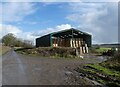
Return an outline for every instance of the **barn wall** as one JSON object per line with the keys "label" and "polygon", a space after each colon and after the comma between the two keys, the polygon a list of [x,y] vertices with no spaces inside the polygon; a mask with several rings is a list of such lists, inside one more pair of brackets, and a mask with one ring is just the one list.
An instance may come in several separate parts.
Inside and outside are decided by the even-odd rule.
{"label": "barn wall", "polygon": [[51,46],[51,35],[49,34],[50,35],[46,35],[42,37],[36,39],[36,47],[47,47]]}
{"label": "barn wall", "polygon": [[85,43],[87,43],[88,47],[91,47],[92,45],[92,37],[93,36],[89,35],[85,37]]}

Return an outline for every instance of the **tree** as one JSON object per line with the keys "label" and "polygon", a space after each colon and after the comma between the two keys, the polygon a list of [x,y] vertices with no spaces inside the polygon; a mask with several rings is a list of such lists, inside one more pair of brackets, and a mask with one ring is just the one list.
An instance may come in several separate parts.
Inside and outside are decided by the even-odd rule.
{"label": "tree", "polygon": [[2,42],[5,46],[15,46],[15,43],[17,39],[12,33],[10,33],[8,34],[4,36],[3,35]]}
{"label": "tree", "polygon": [[10,33],[6,35],[2,38],[2,43],[6,46],[10,46],[19,47],[23,47],[28,48],[33,47],[32,42],[27,40],[24,40],[24,41],[15,37],[15,35],[11,33]]}
{"label": "tree", "polygon": [[32,42],[28,40],[24,40],[23,44],[24,42],[24,45],[25,48],[29,48],[33,47],[33,46]]}

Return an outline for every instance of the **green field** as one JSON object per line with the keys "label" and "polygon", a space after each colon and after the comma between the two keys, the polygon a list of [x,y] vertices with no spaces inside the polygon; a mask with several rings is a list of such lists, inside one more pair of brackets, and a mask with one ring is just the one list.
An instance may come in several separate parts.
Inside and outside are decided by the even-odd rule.
{"label": "green field", "polygon": [[0,46],[0,55],[2,55],[9,51],[10,49],[10,47],[4,46]]}
{"label": "green field", "polygon": [[95,50],[99,53],[101,53],[112,49],[110,48],[100,48]]}
{"label": "green field", "polygon": [[99,48],[93,47],[89,49],[89,52],[92,53],[100,54],[104,52],[107,52],[108,50],[112,50],[112,48],[105,48],[101,47]]}

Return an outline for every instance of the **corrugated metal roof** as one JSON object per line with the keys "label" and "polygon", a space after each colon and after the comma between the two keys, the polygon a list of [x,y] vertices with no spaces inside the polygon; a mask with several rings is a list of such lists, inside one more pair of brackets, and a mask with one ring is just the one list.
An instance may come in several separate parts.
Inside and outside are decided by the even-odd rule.
{"label": "corrugated metal roof", "polygon": [[56,32],[51,33],[40,37],[43,37],[48,35],[52,35],[54,37],[64,38],[68,38],[75,37],[80,35],[85,36],[91,36],[91,35],[85,32],[83,32],[77,29],[71,28],[72,29],[67,29]]}
{"label": "corrugated metal roof", "polygon": [[92,36],[89,34],[76,29],[72,28],[70,29],[68,29],[56,32],[51,33],[52,35],[52,36],[56,37],[65,38],[69,38],[83,36]]}
{"label": "corrugated metal roof", "polygon": [[50,33],[53,35],[54,34],[66,32],[71,31],[71,30],[79,32],[81,34],[91,35],[85,32],[83,32],[77,29],[71,28],[72,29],[67,29],[56,32]]}

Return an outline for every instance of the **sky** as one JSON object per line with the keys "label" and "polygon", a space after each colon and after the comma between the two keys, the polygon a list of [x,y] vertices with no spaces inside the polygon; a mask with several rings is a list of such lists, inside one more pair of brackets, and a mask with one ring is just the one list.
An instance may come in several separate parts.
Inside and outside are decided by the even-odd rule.
{"label": "sky", "polygon": [[92,35],[92,42],[93,44],[112,43],[117,43],[118,41],[118,1],[116,0],[103,0],[99,1],[95,0],[68,0],[70,1],[64,0],[60,0],[62,1],[56,0],[38,0],[34,1],[30,0],[20,0],[5,0],[0,3],[0,38],[9,33],[13,33],[17,38],[20,38],[24,40],[29,40],[33,42],[35,45],[35,40],[36,38],[52,32],[73,28],[86,32]]}

